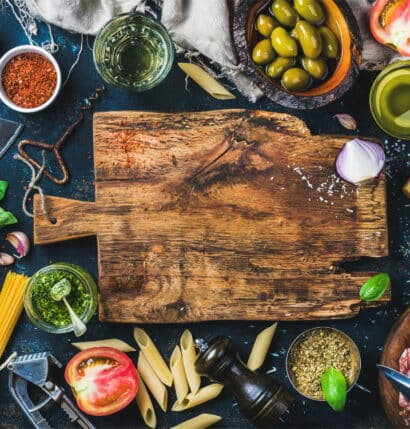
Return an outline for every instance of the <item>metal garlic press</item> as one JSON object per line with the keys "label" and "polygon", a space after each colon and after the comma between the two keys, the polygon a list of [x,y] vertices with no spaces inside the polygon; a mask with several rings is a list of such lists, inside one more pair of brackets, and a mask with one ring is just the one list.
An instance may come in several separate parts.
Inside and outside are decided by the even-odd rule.
{"label": "metal garlic press", "polygon": [[[95,427],[76,407],[70,400],[62,388],[57,385],[51,378],[52,369],[62,369],[62,364],[49,352],[40,353],[18,356],[7,365],[9,372],[9,389],[11,394],[32,424],[37,429],[51,429],[51,427],[40,411],[45,409],[52,401],[60,405],[61,409],[66,412],[71,422],[76,423],[84,429],[95,429]],[[35,405],[29,393],[32,388],[30,385],[36,386],[46,398]]]}

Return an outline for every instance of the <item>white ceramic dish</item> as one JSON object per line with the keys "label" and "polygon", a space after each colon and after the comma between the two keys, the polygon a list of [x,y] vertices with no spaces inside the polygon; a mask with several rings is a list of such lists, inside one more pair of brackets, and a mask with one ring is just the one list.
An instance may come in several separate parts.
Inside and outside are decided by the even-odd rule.
{"label": "white ceramic dish", "polygon": [[[62,86],[62,79],[60,67],[54,57],[44,49],[36,46],[28,45],[23,45],[14,48],[5,53],[0,59],[0,100],[11,109],[21,113],[35,113],[45,109],[54,102]],[[57,77],[57,81],[55,90],[52,96],[43,104],[33,108],[25,108],[17,105],[8,98],[3,87],[1,77],[5,66],[14,56],[29,52],[36,53],[42,55],[50,61],[55,69]]]}

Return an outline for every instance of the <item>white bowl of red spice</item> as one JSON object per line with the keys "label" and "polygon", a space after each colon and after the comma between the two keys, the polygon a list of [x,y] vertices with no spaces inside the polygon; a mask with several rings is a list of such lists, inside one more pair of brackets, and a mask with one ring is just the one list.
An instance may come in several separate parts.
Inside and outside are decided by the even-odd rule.
{"label": "white bowl of red spice", "polygon": [[54,57],[48,52],[42,48],[30,45],[23,45],[12,49],[5,53],[0,59],[0,98],[9,108],[21,113],[36,113],[46,108],[54,102],[62,86],[62,80],[60,67]]}
{"label": "white bowl of red spice", "polygon": [[300,394],[309,399],[319,401],[325,401],[321,386],[321,379],[324,372],[331,366],[335,368],[345,376],[348,392],[357,382],[361,368],[361,359],[359,350],[355,342],[345,333],[337,329],[330,327],[316,327],[303,332],[294,340],[289,348],[286,359],[286,369],[289,380],[293,386]]}

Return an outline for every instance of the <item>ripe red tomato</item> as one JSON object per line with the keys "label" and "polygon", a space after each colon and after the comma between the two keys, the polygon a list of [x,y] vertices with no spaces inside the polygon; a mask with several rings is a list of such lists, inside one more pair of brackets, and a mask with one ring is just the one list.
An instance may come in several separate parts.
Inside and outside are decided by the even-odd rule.
{"label": "ripe red tomato", "polygon": [[70,386],[81,410],[89,415],[98,416],[110,415],[119,411],[128,405],[136,396],[138,389],[138,379],[136,369],[132,361],[125,353],[110,347],[96,347],[82,351],[74,356],[69,362],[66,367],[65,374],[65,379]]}
{"label": "ripe red tomato", "polygon": [[379,42],[397,51],[402,55],[406,56],[410,56],[410,0],[377,0],[372,8],[370,19],[370,27],[373,37]]}

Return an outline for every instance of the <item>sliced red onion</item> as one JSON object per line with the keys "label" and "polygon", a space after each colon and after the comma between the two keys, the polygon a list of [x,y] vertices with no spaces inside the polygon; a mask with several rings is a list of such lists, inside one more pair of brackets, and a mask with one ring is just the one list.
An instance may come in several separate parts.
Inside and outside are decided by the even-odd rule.
{"label": "sliced red onion", "polygon": [[385,163],[385,155],[382,147],[378,144],[373,142],[355,138],[345,144],[336,159],[336,170],[340,177],[346,181],[353,184],[359,184],[378,177],[382,170]]}

